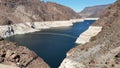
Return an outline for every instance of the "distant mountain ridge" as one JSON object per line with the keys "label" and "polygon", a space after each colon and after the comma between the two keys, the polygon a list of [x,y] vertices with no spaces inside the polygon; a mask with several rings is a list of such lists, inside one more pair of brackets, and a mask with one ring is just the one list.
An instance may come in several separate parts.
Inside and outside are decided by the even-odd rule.
{"label": "distant mountain ridge", "polygon": [[106,5],[99,5],[95,6],[87,7],[80,12],[79,11],[79,15],[83,18],[89,17],[92,18],[96,18],[100,17],[101,13],[102,12],[108,7],[109,7],[110,4]]}

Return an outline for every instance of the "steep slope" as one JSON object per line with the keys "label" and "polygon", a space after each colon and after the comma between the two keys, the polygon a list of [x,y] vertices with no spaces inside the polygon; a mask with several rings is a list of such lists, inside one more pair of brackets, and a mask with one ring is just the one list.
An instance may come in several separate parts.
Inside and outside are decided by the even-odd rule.
{"label": "steep slope", "polygon": [[67,54],[67,56],[61,65],[60,68],[78,68],[76,67],[81,68],[120,68],[120,29],[119,31],[120,25],[120,0],[119,0],[112,5],[106,9],[98,21],[94,24],[92,25],[97,26],[103,26],[102,31],[96,36],[92,38],[91,42],[87,43],[86,44],[77,46],[69,51]]}
{"label": "steep slope", "polygon": [[79,18],[78,14],[76,14],[73,10],[68,7],[61,5],[51,2],[47,2],[46,5],[47,5],[47,9],[52,16],[53,18],[53,20],[66,20]]}
{"label": "steep slope", "polygon": [[[23,46],[18,46],[18,44],[10,42],[5,41],[1,40],[3,41],[0,41],[0,64],[8,65],[18,68],[16,67],[24,68],[28,68],[26,67],[31,68],[49,68],[49,66],[40,58],[32,51],[31,51],[27,48]],[[2,68],[4,68],[3,66]]]}
{"label": "steep slope", "polygon": [[89,17],[92,18],[98,18],[100,16],[101,12],[102,12],[110,5],[99,5],[97,6],[87,7],[80,12],[79,15],[83,18]]}
{"label": "steep slope", "polygon": [[[9,20],[13,23],[19,23],[30,22],[41,21],[62,20],[67,20],[75,18],[79,18],[79,15],[71,9],[65,6],[50,2],[45,2],[37,0],[0,0],[0,9],[3,9],[1,10],[0,11],[0,17],[2,17],[3,19],[3,17],[7,19],[4,19],[0,20],[1,21],[5,22],[5,21]],[[4,23],[0,23],[2,26],[3,24]]]}

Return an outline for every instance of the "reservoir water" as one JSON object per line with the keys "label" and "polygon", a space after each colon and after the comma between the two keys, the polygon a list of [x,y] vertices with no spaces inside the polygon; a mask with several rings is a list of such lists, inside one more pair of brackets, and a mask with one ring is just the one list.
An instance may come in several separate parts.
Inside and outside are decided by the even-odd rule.
{"label": "reservoir water", "polygon": [[73,26],[65,27],[60,27],[47,29],[37,32],[26,34],[12,36],[8,38],[5,39],[11,41],[16,42],[21,45],[24,46],[25,46],[32,50],[40,56],[45,62],[49,64],[51,68],[58,68],[58,67],[63,60],[66,56],[66,54],[69,50],[77,45],[76,43],[75,45],[75,42],[77,38],[81,33],[88,29],[89,26],[94,22],[96,21],[94,20],[85,20],[87,21],[75,23]]}

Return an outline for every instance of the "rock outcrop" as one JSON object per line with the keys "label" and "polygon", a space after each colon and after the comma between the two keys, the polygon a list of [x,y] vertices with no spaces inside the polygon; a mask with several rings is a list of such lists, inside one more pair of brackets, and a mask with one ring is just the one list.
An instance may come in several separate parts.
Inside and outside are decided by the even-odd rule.
{"label": "rock outcrop", "polygon": [[95,39],[94,38],[92,39],[90,38],[95,36],[101,31],[102,27],[98,26],[90,26],[86,31],[81,34],[80,35],[77,39],[76,42],[78,44],[84,44],[90,41],[91,40]]}
{"label": "rock outcrop", "polygon": [[91,18],[99,18],[101,14],[106,8],[110,6],[111,5],[96,5],[98,6],[87,7],[80,12],[79,11],[79,15],[83,18],[88,18],[86,17]]}
{"label": "rock outcrop", "polygon": [[76,47],[70,50],[67,54],[67,56],[62,63],[60,67],[61,68],[120,68],[120,59],[119,61],[120,57],[120,29],[119,31],[120,25],[120,0],[119,0],[105,10],[99,20],[94,24],[93,25],[101,26],[103,27],[101,32],[95,36],[91,38],[91,41],[85,44],[76,46]]}
{"label": "rock outcrop", "polygon": [[23,23],[27,22],[46,21],[54,21],[63,20],[67,20],[77,18],[79,18],[79,15],[70,8],[66,7],[67,6],[60,5],[56,3],[50,2],[45,2],[37,0],[0,0],[0,9],[3,9],[1,10],[0,11],[0,25],[8,25],[7,22],[11,21],[11,23]]}
{"label": "rock outcrop", "polygon": [[0,25],[8,25],[13,23],[8,19],[8,18],[4,16],[0,16]]}
{"label": "rock outcrop", "polygon": [[49,66],[40,58],[32,51],[31,51],[27,48],[23,46],[18,46],[18,44],[10,42],[4,41],[0,41],[0,63],[3,64],[9,65],[14,67],[27,68],[27,67],[30,68],[49,68]]}

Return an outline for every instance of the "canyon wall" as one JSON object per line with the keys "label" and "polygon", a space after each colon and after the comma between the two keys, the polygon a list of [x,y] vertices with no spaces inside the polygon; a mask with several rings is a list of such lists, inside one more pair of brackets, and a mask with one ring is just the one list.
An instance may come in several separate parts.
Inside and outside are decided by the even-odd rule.
{"label": "canyon wall", "polygon": [[120,29],[119,31],[120,25],[120,0],[116,0],[118,1],[116,2],[105,10],[98,21],[92,25],[95,26],[102,26],[102,30],[95,36],[91,38],[90,42],[86,43],[82,45],[79,45],[70,50],[67,54],[67,57],[64,59],[59,68],[120,68],[120,59],[119,61],[120,57]]}
{"label": "canyon wall", "polygon": [[0,11],[0,25],[7,25],[17,23],[33,22],[48,21],[53,21],[66,20],[80,18],[80,16],[74,11],[70,8],[56,3],[50,2],[45,2],[37,0],[1,0],[0,3],[0,9],[3,9],[1,10]]}

